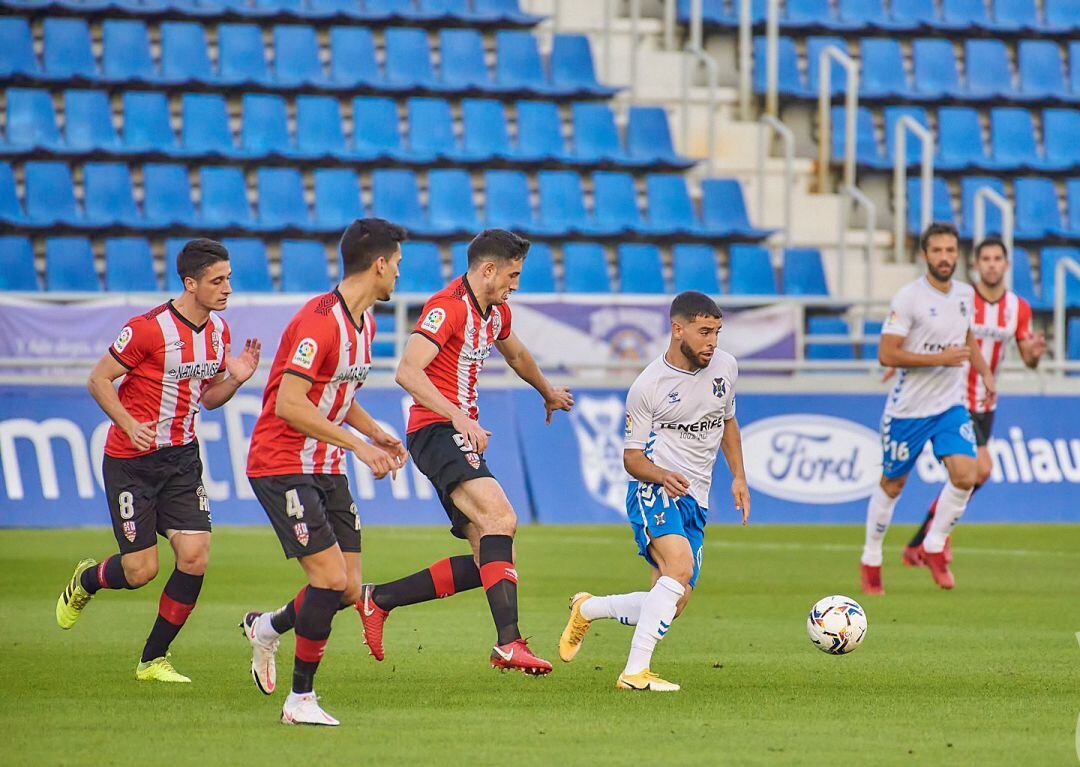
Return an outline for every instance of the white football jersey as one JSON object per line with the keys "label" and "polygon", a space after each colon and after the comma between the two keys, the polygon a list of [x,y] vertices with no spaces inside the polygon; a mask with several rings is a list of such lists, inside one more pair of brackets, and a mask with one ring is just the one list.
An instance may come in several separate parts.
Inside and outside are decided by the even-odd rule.
{"label": "white football jersey", "polygon": [[[953,281],[947,294],[932,287],[924,276],[902,287],[892,300],[890,315],[883,325],[882,334],[905,336],[902,349],[923,355],[939,353],[950,347],[966,345],[974,304],[974,290],[969,284]],[[884,415],[896,418],[920,418],[940,414],[955,406],[964,404],[964,367],[938,367],[899,368],[894,386],[888,397]]]}
{"label": "white football jersey", "polygon": [[702,508],[707,508],[713,468],[724,431],[725,420],[735,417],[735,383],[738,376],[737,362],[731,354],[717,349],[707,367],[693,373],[671,366],[663,355],[651,363],[638,377],[628,392],[626,406],[625,449],[641,449],[658,467],[683,474],[690,482],[689,494]]}

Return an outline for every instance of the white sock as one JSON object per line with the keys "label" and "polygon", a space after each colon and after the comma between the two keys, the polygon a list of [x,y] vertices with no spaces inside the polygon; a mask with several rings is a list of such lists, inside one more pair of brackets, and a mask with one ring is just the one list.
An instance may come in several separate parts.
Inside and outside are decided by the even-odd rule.
{"label": "white sock", "polygon": [[875,487],[870,497],[867,510],[866,533],[865,542],[861,561],[864,565],[881,567],[883,560],[883,542],[898,498],[889,497],[880,486]]}
{"label": "white sock", "polygon": [[307,693],[300,693],[290,690],[290,691],[285,702],[286,705],[295,704],[306,698],[314,696],[314,691]]}
{"label": "white sock", "polygon": [[661,576],[643,601],[638,622],[635,629],[631,643],[631,648],[624,673],[628,675],[637,674],[650,666],[651,658],[657,642],[665,635],[675,616],[678,601],[686,591],[677,580],[667,576]]}
{"label": "white sock", "polygon": [[643,603],[650,592],[634,592],[634,593],[603,596],[593,596],[583,602],[580,608],[581,614],[586,620],[607,619],[614,619],[625,625],[637,626]]}
{"label": "white sock", "polygon": [[972,489],[963,490],[954,486],[951,482],[947,481],[940,493],[934,518],[924,540],[924,550],[930,553],[941,553],[944,549],[946,540],[952,529],[964,512],[968,501],[973,491]]}
{"label": "white sock", "polygon": [[271,619],[272,613],[264,613],[256,618],[254,626],[256,639],[261,643],[266,644],[271,643],[279,638],[280,634],[274,630]]}

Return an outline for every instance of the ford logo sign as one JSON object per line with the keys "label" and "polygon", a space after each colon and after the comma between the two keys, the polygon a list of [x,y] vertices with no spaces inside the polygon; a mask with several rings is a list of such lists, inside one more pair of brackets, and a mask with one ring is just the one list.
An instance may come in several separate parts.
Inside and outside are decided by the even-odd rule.
{"label": "ford logo sign", "polygon": [[780,499],[802,503],[829,504],[853,501],[868,497],[879,481],[882,468],[880,438],[876,433],[863,425],[841,418],[811,414],[797,414],[769,418],[749,424],[742,431],[747,478],[750,486]]}

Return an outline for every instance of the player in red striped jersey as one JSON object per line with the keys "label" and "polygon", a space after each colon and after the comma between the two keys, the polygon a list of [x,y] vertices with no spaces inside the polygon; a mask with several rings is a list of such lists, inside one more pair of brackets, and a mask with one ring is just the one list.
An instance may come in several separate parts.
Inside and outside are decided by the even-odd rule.
{"label": "player in red striped jersey", "polygon": [[551,664],[533,654],[518,630],[517,574],[514,562],[515,511],[483,458],[490,434],[478,421],[477,377],[493,347],[499,351],[516,374],[542,394],[549,423],[554,410],[571,410],[574,398],[566,387],[551,386],[526,348],[511,330],[511,314],[507,301],[517,285],[530,243],[512,232],[497,229],[481,232],[468,246],[468,272],[428,299],[399,364],[396,381],[414,397],[407,429],[407,446],[418,468],[430,479],[450,520],[452,535],[469,541],[473,555],[449,557],[393,583],[365,585],[360,610],[367,644],[376,660],[383,660],[382,632],[391,609],[446,596],[483,585],[498,634],[490,655],[491,665],[540,675],[551,672]]}
{"label": "player in red striped jersey", "polygon": [[[1010,266],[1008,250],[999,237],[987,237],[975,247],[974,264],[981,281],[976,285],[971,329],[983,356],[995,377],[1002,361],[1009,341],[1014,338],[1022,359],[1029,368],[1035,369],[1046,350],[1045,334],[1033,332],[1031,325],[1032,311],[1027,301],[1005,287],[1005,273]],[[993,423],[997,400],[987,406],[983,382],[973,366],[968,362],[965,367],[965,398],[976,438],[977,452],[977,477],[974,490],[978,490],[989,478],[992,472],[992,460],[987,446]],[[937,502],[935,498],[922,525],[904,550],[902,560],[906,566],[924,566],[921,545],[935,514]],[[947,563],[951,561],[951,551],[949,547],[945,549]]]}
{"label": "player in red striped jersey", "polygon": [[[166,653],[195,605],[208,561],[211,525],[209,503],[202,481],[202,465],[193,423],[200,408],[214,409],[226,403],[258,367],[260,342],[248,338],[240,355],[231,356],[229,328],[217,313],[225,309],[231,292],[231,268],[226,248],[214,240],[196,239],[187,243],[177,257],[177,270],[185,287],[181,296],[129,321],[90,374],[88,388],[112,422],[106,439],[103,472],[105,491],[120,552],[99,564],[91,559],[81,561],[55,609],[59,625],[71,629],[92,596],[101,589],[137,589],[154,579],[158,573],[157,534],[168,538],[175,554],[175,567],[160,597],[158,617],[144,647],[135,678],[146,681],[191,682],[172,667]],[[123,376],[118,391],[112,382]]]}
{"label": "player in red striped jersey", "polygon": [[[349,452],[369,467],[376,478],[395,474],[407,457],[401,441],[385,432],[353,398],[369,374],[375,322],[371,308],[376,301],[389,301],[398,275],[405,230],[382,219],[360,219],[349,225],[339,242],[344,276],[335,290],[311,299],[296,313],[282,335],[264,395],[263,408],[251,437],[247,472],[251,485],[277,534],[287,558],[296,558],[306,575],[307,585],[291,600],[274,613],[248,612],[240,623],[253,647],[251,671],[257,687],[268,696],[276,687],[275,651],[281,634],[295,627],[296,643],[292,688],[282,707],[282,722],[337,726],[338,721],[321,709],[313,690],[313,681],[326,644],[335,612],[356,602],[361,590],[361,524],[345,473],[345,460]],[[346,425],[370,439],[369,444]]]}

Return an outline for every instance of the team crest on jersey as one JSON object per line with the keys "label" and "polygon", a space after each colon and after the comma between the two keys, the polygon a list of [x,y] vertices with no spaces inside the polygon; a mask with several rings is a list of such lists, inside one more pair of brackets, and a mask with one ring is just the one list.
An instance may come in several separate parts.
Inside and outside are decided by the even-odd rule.
{"label": "team crest on jersey", "polygon": [[437,307],[431,309],[427,314],[422,322],[421,327],[424,330],[433,333],[437,333],[445,321],[446,317],[446,313],[444,309]]}
{"label": "team crest on jersey", "polygon": [[309,541],[309,533],[308,526],[303,522],[297,522],[294,526],[294,534],[301,546],[306,547]]}
{"label": "team crest on jersey", "polygon": [[498,338],[501,332],[503,318],[500,311],[495,311],[492,316],[491,325],[493,338]]}
{"label": "team crest on jersey", "polygon": [[469,452],[465,454],[466,460],[473,469],[479,469],[481,460],[479,456],[476,452]]}
{"label": "team crest on jersey", "polygon": [[221,349],[221,335],[219,331],[215,330],[211,332],[211,346],[213,351],[215,355],[219,354]]}
{"label": "team crest on jersey", "polygon": [[713,390],[714,396],[721,398],[726,395],[728,387],[726,380],[723,377],[713,378]]}
{"label": "team crest on jersey", "polygon": [[311,338],[303,338],[298,345],[296,351],[292,360],[292,364],[308,369],[312,367],[318,348],[316,341]]}
{"label": "team crest on jersey", "polygon": [[134,542],[136,535],[136,524],[134,520],[127,520],[123,522],[122,530],[125,537],[129,542]]}
{"label": "team crest on jersey", "polygon": [[133,329],[129,326],[125,326],[120,332],[113,345],[113,349],[118,353],[122,353],[133,337]]}
{"label": "team crest on jersey", "polygon": [[968,309],[967,305],[965,301],[959,301],[959,309],[960,313],[963,317],[967,317],[968,313]]}

